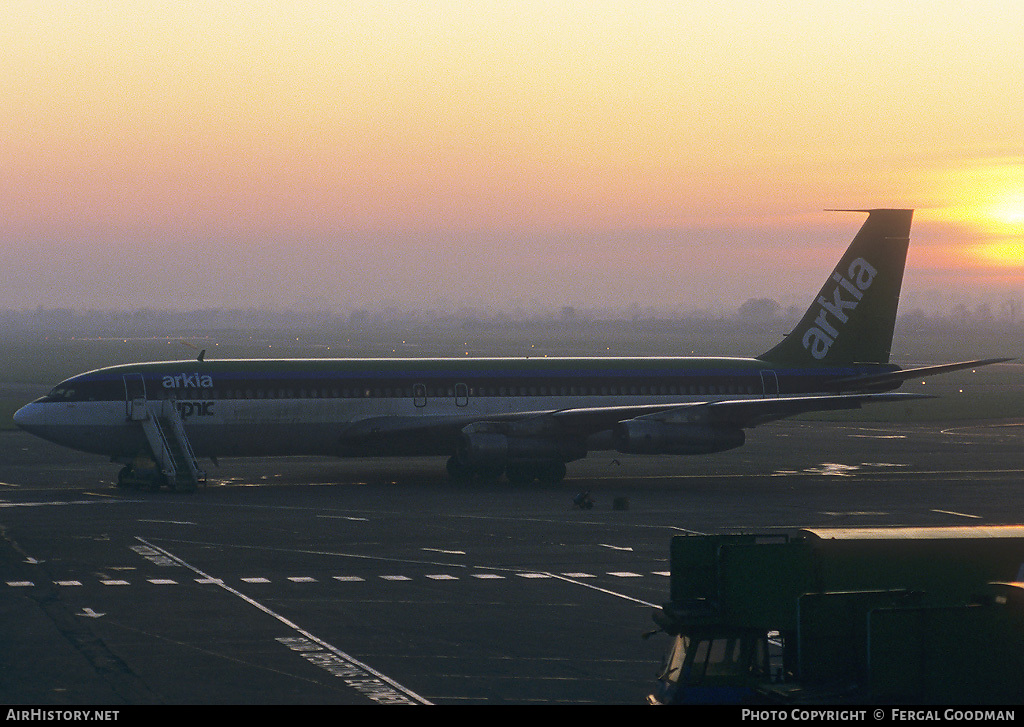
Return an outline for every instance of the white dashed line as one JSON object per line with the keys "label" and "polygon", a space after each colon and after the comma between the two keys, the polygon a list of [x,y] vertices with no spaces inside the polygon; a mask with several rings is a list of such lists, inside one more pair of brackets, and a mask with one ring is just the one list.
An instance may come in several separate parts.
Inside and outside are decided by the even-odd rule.
{"label": "white dashed line", "polygon": [[[309,652],[310,662],[327,669],[329,673],[344,678],[347,684],[375,702],[390,704],[430,704],[430,702],[364,663],[359,661],[245,594],[221,582],[220,587],[287,627],[297,637],[282,637],[285,644],[290,648],[294,646],[303,653],[308,652],[308,645],[319,647],[315,652]],[[203,578],[211,578],[207,573],[172,554],[151,544],[136,535],[138,541],[158,551],[178,565],[188,569]]]}
{"label": "white dashed line", "polygon": [[[516,577],[528,580],[542,580],[556,578],[579,579],[597,579],[601,574],[582,572],[568,572],[557,574],[541,572],[516,572]],[[458,581],[462,577],[443,573],[432,573],[419,576],[433,581]],[[399,574],[384,574],[376,577],[389,582],[407,582],[416,580],[416,577]],[[309,576],[287,576],[282,579],[295,584],[309,584],[320,582],[317,578]],[[242,583],[251,584],[271,584],[274,580],[261,576],[248,576],[237,579]],[[495,573],[473,573],[468,576],[480,580],[506,580],[508,576]],[[613,571],[602,574],[618,578],[642,578],[645,574],[629,571]],[[359,576],[331,576],[332,580],[342,583],[359,583],[366,582],[367,578]],[[99,583],[105,586],[130,586],[133,582],[122,579],[100,579]],[[149,578],[145,582],[156,585],[179,585],[179,581],[171,579]],[[201,584],[222,585],[226,582],[222,579],[208,577],[194,579],[195,583]],[[80,587],[84,585],[80,580],[60,580],[52,582],[61,587]],[[31,587],[35,585],[33,581],[5,581],[7,587]],[[670,571],[650,571],[651,575],[669,577]]]}

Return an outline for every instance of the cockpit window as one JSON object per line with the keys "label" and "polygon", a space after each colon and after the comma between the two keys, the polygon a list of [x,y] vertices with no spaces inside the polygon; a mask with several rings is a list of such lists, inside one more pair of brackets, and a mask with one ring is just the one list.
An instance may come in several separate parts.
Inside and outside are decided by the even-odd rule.
{"label": "cockpit window", "polygon": [[53,402],[106,401],[119,400],[123,401],[125,396],[123,382],[115,380],[110,381],[94,379],[78,378],[62,382],[53,388],[44,399]]}

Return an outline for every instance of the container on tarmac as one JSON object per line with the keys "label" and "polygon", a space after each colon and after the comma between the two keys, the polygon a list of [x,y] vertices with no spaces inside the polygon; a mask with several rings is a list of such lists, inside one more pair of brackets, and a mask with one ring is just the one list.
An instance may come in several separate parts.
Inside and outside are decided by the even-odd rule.
{"label": "container on tarmac", "polygon": [[1024,693],[1024,583],[1024,526],[958,528],[807,529],[784,535],[734,535],[678,536],[672,539],[670,600],[655,615],[655,621],[673,640],[655,690],[648,699],[653,703],[756,703],[821,701],[947,703],[1013,702]]}

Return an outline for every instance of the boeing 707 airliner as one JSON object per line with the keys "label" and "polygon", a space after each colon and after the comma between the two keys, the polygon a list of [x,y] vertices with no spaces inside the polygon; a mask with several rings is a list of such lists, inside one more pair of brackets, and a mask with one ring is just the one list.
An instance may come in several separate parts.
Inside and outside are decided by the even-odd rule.
{"label": "boeing 707 airliner", "polygon": [[868,209],[866,221],[792,333],[757,358],[658,357],[652,358],[319,359],[261,360],[200,360],[128,364],[99,369],[69,378],[15,413],[16,425],[47,440],[83,451],[103,454],[123,465],[118,480],[120,485],[192,489],[206,478],[198,463],[203,458],[288,455],[377,456],[447,456],[447,469],[453,478],[507,478],[513,483],[562,481],[568,464],[598,449],[628,453],[696,455],[727,450],[744,444],[746,428],[805,412],[859,408],[865,403],[898,401],[919,396],[895,391],[906,379],[1002,361],[994,359],[903,369],[889,362],[913,210]]}

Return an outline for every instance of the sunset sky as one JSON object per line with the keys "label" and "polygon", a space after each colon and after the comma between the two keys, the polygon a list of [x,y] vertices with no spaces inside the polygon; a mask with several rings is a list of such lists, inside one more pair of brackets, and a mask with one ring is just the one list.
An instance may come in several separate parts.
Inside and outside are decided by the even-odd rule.
{"label": "sunset sky", "polygon": [[458,308],[739,306],[746,298],[768,296],[788,304],[809,302],[864,217],[822,211],[828,208],[914,207],[915,216],[904,306],[919,300],[1000,301],[1024,295],[1024,3],[1009,0],[846,2],[513,1],[329,2],[274,0],[184,2],[4,0],[0,40],[0,185],[1,307],[135,308],[139,307]]}

